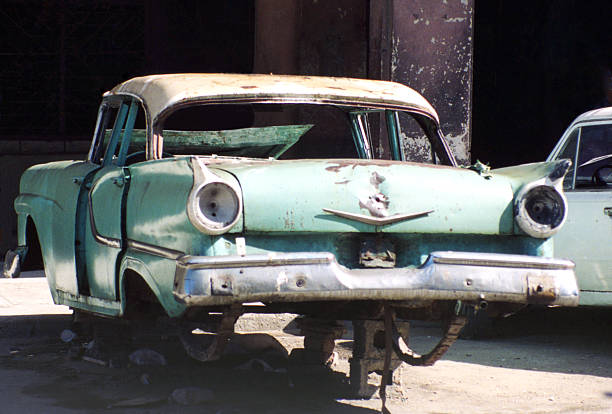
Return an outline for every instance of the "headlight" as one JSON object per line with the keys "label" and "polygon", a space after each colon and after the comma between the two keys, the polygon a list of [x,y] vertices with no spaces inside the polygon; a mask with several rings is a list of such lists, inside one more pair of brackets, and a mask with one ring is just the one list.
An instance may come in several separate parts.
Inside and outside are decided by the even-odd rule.
{"label": "headlight", "polygon": [[195,227],[206,234],[215,235],[222,234],[228,231],[237,223],[240,218],[242,207],[242,201],[239,188],[225,181],[209,172],[204,182],[194,188],[189,196],[187,209],[188,217]]}
{"label": "headlight", "polygon": [[525,233],[533,237],[540,238],[546,238],[551,236],[557,232],[564,222],[567,214],[567,204],[563,195],[554,187],[547,185],[533,185],[526,187],[520,191],[516,198],[514,210],[516,222]]}

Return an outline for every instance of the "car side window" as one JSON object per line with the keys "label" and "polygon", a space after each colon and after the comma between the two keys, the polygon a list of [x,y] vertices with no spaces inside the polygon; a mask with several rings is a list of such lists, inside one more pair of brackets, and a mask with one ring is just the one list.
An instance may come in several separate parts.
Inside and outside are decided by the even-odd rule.
{"label": "car side window", "polygon": [[610,182],[607,176],[602,176],[602,173],[608,174],[612,164],[612,124],[599,124],[581,127],[578,139],[578,155],[576,158],[576,171],[574,188],[595,188],[605,186]]}
{"label": "car side window", "polygon": [[121,166],[138,161],[144,160],[146,144],[146,127],[144,121],[144,114],[136,100],[129,98],[114,102],[107,102],[102,105],[96,131],[96,139],[98,143],[91,158],[93,162],[106,166],[111,165]]}
{"label": "car side window", "polygon": [[564,178],[563,187],[566,190],[574,188],[575,168],[577,162],[576,157],[577,153],[578,139],[580,131],[580,128],[575,128],[570,134],[565,142],[565,146],[559,154],[558,159],[569,159],[572,161],[572,165]]}

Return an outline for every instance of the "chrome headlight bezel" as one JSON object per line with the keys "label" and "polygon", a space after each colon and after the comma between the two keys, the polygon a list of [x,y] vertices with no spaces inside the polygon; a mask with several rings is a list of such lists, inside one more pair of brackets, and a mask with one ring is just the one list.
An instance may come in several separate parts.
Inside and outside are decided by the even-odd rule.
{"label": "chrome headlight bezel", "polygon": [[566,197],[559,189],[557,185],[552,185],[546,180],[539,180],[524,186],[518,193],[515,199],[514,206],[514,218],[519,228],[528,235],[535,238],[548,238],[554,235],[563,225],[567,217],[568,206]]}
{"label": "chrome headlight bezel", "polygon": [[[241,219],[243,206],[241,189],[236,183],[223,179],[212,172],[199,159],[198,162],[194,162],[194,185],[189,195],[187,202],[187,214],[191,222],[197,229],[206,234],[213,235],[218,235],[226,233],[232,229]],[[218,206],[219,201],[225,203],[229,202],[234,204],[228,207],[231,211],[228,218],[228,212],[223,210],[226,206]],[[218,197],[212,201],[201,199],[204,197]],[[212,219],[218,211],[220,214],[219,220]],[[226,192],[219,197],[218,195],[219,191]],[[208,205],[209,209],[202,209]]]}

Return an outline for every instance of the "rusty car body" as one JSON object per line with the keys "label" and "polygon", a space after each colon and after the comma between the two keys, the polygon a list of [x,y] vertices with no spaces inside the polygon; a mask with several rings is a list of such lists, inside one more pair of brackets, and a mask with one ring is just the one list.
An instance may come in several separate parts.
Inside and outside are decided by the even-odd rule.
{"label": "rusty car body", "polygon": [[[455,321],[450,332],[424,363],[434,362],[455,338],[462,307],[490,303],[577,305],[578,294],[572,262],[553,258],[550,237],[561,228],[567,213],[561,184],[570,162],[561,160],[488,171],[485,167],[459,168],[440,130],[438,115],[430,104],[416,91],[397,83],[358,79],[270,75],[179,74],[145,76],[126,81],[104,94],[89,154],[85,160],[55,162],[32,167],[23,174],[15,207],[19,222],[18,241],[8,273],[16,260],[27,261],[29,246],[39,239],[46,274],[54,301],[84,312],[126,318],[161,313],[176,320],[203,324],[220,339],[197,358],[215,359],[238,315],[244,312],[291,312],[322,320],[383,320],[383,306],[398,318],[440,317],[447,310]],[[422,147],[419,163],[406,159],[406,146]],[[378,159],[384,145],[390,159]],[[291,159],[294,153],[306,154],[306,159]],[[419,364],[416,354],[405,359]]]}

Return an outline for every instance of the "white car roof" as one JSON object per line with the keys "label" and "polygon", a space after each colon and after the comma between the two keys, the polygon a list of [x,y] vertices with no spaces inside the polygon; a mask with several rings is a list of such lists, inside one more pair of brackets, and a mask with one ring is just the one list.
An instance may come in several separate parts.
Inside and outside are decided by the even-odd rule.
{"label": "white car roof", "polygon": [[414,90],[400,83],[373,80],[329,77],[255,74],[176,74],[154,75],[135,78],[119,84],[103,96],[128,94],[139,98],[146,107],[153,122],[168,109],[178,104],[196,101],[204,102],[264,100],[301,103],[306,102],[344,104],[353,106],[369,105],[411,110],[422,113],[439,123],[439,119],[435,110],[424,97]]}
{"label": "white car roof", "polygon": [[612,107],[603,107],[583,113],[574,119],[566,129],[557,143],[547,158],[547,161],[551,161],[557,158],[565,145],[565,143],[571,133],[580,123],[591,122],[610,121],[612,124]]}
{"label": "white car roof", "polygon": [[608,119],[612,120],[612,107],[605,107],[593,110],[584,113],[580,115],[572,122],[572,126],[577,123],[588,121],[608,120]]}

